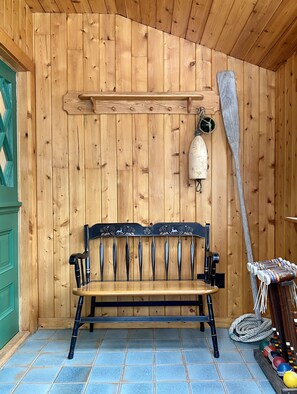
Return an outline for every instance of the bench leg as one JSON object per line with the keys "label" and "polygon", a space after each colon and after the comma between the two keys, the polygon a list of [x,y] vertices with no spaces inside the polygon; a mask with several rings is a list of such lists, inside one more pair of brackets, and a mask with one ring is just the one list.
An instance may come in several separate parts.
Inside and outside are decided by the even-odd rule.
{"label": "bench leg", "polygon": [[[203,299],[202,295],[199,295],[198,298],[198,304],[199,316],[204,316]],[[206,331],[205,330],[204,322],[201,322],[200,325],[200,331],[202,332]]]}
{"label": "bench leg", "polygon": [[84,300],[84,297],[80,295],[77,307],[75,319],[73,328],[71,340],[69,353],[68,355],[68,359],[72,359],[74,354],[74,350],[77,338],[78,332],[78,330],[80,326],[80,321],[82,308]]}
{"label": "bench leg", "polygon": [[[95,306],[96,298],[97,297],[93,296],[91,298],[91,309],[89,317],[90,315],[90,317],[94,317],[95,315]],[[93,332],[94,328],[94,323],[90,323],[89,331],[92,332]]]}
{"label": "bench leg", "polygon": [[209,314],[209,324],[211,329],[211,333],[213,345],[214,353],[214,357],[217,358],[219,357],[219,353],[218,346],[216,330],[215,323],[214,315],[213,311],[211,295],[208,294],[207,297],[207,302]]}

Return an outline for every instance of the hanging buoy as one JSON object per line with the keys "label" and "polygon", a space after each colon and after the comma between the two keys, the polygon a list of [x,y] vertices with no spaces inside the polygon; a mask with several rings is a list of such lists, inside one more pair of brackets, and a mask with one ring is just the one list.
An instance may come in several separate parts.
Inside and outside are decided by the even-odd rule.
{"label": "hanging buoy", "polygon": [[190,147],[189,154],[189,179],[195,180],[196,186],[196,191],[202,193],[202,180],[205,180],[207,178],[208,164],[208,156],[206,144],[201,136],[202,133],[208,134],[212,132],[215,127],[215,123],[213,119],[205,116],[205,110],[202,106],[198,110],[198,114],[199,118],[196,130],[195,131],[195,137],[192,142]]}
{"label": "hanging buoy", "polygon": [[203,139],[199,134],[193,140],[190,147],[189,154],[189,179],[192,179],[196,181],[196,191],[202,193],[202,183],[201,181],[207,178],[208,160],[208,155],[206,145]]}

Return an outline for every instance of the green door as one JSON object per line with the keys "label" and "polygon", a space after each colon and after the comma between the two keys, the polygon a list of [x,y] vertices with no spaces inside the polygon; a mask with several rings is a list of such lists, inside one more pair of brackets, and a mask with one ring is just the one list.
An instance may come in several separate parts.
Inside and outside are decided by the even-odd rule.
{"label": "green door", "polygon": [[0,60],[0,350],[19,330],[18,284],[18,211],[20,204],[18,201],[17,178],[17,171],[16,104],[16,73]]}

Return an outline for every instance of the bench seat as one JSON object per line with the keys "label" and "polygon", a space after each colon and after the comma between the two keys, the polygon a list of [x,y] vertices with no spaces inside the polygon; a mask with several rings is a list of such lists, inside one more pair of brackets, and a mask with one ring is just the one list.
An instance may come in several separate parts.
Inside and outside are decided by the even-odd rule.
{"label": "bench seat", "polygon": [[162,280],[163,281],[119,281],[115,282],[111,281],[107,281],[103,282],[99,281],[93,281],[79,288],[73,289],[73,294],[79,296],[172,296],[195,295],[203,295],[216,293],[218,290],[218,286],[213,286],[201,280],[191,281],[193,280],[172,280],[168,281]]}

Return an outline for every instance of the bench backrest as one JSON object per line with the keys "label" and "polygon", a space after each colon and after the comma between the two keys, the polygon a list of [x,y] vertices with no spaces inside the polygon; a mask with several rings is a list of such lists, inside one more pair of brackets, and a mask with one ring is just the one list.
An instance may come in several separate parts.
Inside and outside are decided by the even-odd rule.
{"label": "bench backrest", "polygon": [[[137,256],[139,276],[139,280],[143,280],[143,243],[149,240],[150,246],[150,263],[152,275],[152,280],[156,280],[156,246],[160,237],[164,239],[163,245],[162,258],[164,265],[165,275],[165,279],[169,280],[169,256],[172,249],[169,245],[169,238],[176,238],[176,253],[177,275],[177,279],[181,280],[182,264],[182,255],[183,242],[186,238],[187,242],[190,270],[190,279],[194,280],[196,245],[195,239],[200,238],[204,239],[204,279],[208,282],[210,271],[208,254],[210,250],[210,224],[204,226],[199,223],[191,222],[165,222],[155,224],[151,226],[143,226],[137,223],[113,223],[107,224],[97,223],[92,226],[84,225],[84,235],[85,251],[90,255],[91,240],[99,239],[99,252],[100,280],[104,281],[106,247],[103,240],[107,238],[112,238],[112,245],[108,245],[112,250],[113,281],[118,280],[118,261],[124,257],[125,265],[125,280],[130,281],[131,257],[131,247],[137,250]],[[85,282],[89,283],[91,278],[90,261],[91,257],[88,257],[86,264],[86,275]],[[119,247],[119,238],[123,238],[124,246]],[[136,239],[136,244],[132,241]],[[161,251],[158,251],[158,257]]]}

